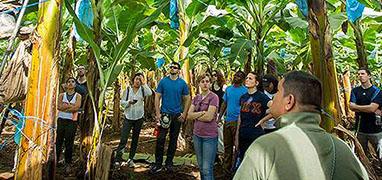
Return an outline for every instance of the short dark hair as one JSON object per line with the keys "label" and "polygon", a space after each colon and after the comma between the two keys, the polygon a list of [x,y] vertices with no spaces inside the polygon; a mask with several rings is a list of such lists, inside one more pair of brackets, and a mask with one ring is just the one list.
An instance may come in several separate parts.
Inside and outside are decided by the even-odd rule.
{"label": "short dark hair", "polygon": [[144,77],[143,73],[137,72],[139,73],[135,73],[132,79],[132,82],[134,82],[134,79],[139,76],[143,76]]}
{"label": "short dark hair", "polygon": [[287,73],[284,78],[283,89],[284,87],[284,96],[285,96],[289,94],[293,94],[294,95],[297,102],[302,105],[312,105],[318,108],[321,108],[322,96],[322,85],[319,79],[312,75],[306,72],[300,71],[293,71],[288,73]]}
{"label": "short dark hair", "polygon": [[362,67],[358,69],[358,71],[365,70],[363,71],[367,71],[366,72],[370,77],[371,75],[371,71],[366,67]]}
{"label": "short dark hair", "polygon": [[278,86],[277,88],[278,84],[278,80],[275,76],[271,74],[266,74],[268,75],[264,75],[262,79],[262,84],[264,87],[264,84],[268,84],[268,86],[271,82],[273,85],[273,90],[269,93],[274,94],[277,92]]}
{"label": "short dark hair", "polygon": [[237,74],[241,76],[241,77],[245,79],[246,75],[243,71],[239,70],[234,74],[236,75]]}
{"label": "short dark hair", "polygon": [[75,78],[71,76],[72,77],[68,77],[65,82],[68,83],[70,79],[71,80],[75,80],[73,81],[77,82]]}
{"label": "short dark hair", "polygon": [[182,68],[181,67],[179,63],[174,61],[170,63],[173,65],[177,65],[178,69]]}

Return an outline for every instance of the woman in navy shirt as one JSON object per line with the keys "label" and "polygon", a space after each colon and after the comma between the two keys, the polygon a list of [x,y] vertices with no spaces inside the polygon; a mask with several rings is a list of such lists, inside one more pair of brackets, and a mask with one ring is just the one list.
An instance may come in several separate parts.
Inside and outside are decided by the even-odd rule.
{"label": "woman in navy shirt", "polygon": [[238,147],[239,154],[239,158],[242,160],[246,151],[255,139],[259,137],[264,134],[264,130],[260,127],[254,127],[266,114],[266,110],[268,109],[267,104],[270,100],[262,91],[258,90],[258,86],[262,78],[253,72],[252,72],[247,75],[245,82],[245,86],[249,89],[247,93],[241,96],[240,101],[240,106],[241,106],[235,140],[235,147]]}

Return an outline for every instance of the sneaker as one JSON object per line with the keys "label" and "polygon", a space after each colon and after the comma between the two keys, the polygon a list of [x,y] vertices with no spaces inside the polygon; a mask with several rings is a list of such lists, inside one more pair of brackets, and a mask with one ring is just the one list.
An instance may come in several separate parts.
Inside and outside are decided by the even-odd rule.
{"label": "sneaker", "polygon": [[128,159],[128,162],[127,163],[129,168],[134,168],[135,166],[135,164],[132,159]]}
{"label": "sneaker", "polygon": [[61,160],[57,162],[57,167],[64,167],[65,166],[65,162],[64,159]]}
{"label": "sneaker", "polygon": [[166,171],[172,173],[170,172],[174,172],[174,166],[172,165],[166,165],[165,167]]}
{"label": "sneaker", "polygon": [[121,163],[118,161],[117,160],[114,164],[116,167],[121,166]]}
{"label": "sneaker", "polygon": [[162,167],[162,166],[157,165],[153,165],[152,167],[151,165],[150,172],[151,174],[155,174],[161,172],[163,168]]}

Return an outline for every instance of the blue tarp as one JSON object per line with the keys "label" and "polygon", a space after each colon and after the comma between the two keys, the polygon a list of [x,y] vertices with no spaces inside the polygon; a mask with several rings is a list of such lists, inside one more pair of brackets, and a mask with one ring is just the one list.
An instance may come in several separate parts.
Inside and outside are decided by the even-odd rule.
{"label": "blue tarp", "polygon": [[[91,4],[90,0],[79,0],[76,5],[76,9],[75,12],[81,22],[90,28],[93,26],[93,13]],[[82,41],[82,39],[79,35],[77,31],[75,24],[74,26],[74,34],[77,40]]]}
{"label": "blue tarp", "polygon": [[170,0],[170,27],[173,29],[178,29],[179,27],[179,22],[178,11],[177,0]]}
{"label": "blue tarp", "polygon": [[165,61],[163,57],[159,58],[156,59],[156,64],[157,68],[161,68],[165,63]]}
{"label": "blue tarp", "polygon": [[346,10],[349,21],[351,21],[353,23],[359,19],[361,17],[365,7],[366,6],[362,4],[356,0],[347,0],[346,3]]}
{"label": "blue tarp", "polygon": [[307,17],[308,15],[308,8],[309,10],[307,0],[296,0],[295,2],[299,8],[299,9],[304,16]]}

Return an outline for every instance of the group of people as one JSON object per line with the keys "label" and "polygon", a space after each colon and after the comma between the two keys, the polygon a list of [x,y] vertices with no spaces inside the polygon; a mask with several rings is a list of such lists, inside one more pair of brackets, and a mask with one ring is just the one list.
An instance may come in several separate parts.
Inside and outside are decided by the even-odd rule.
{"label": "group of people", "polygon": [[[179,63],[173,62],[169,66],[169,75],[161,79],[154,94],[147,85],[144,75],[140,73],[134,75],[131,85],[123,93],[121,101],[124,111],[124,118],[120,143],[116,151],[116,165],[126,164],[130,167],[134,167],[134,157],[138,146],[139,136],[145,116],[144,105],[146,96],[155,95],[155,118],[157,122],[157,135],[155,151],[155,162],[150,168],[150,173],[155,174],[164,170],[170,172],[174,171],[173,161],[177,147],[178,136],[183,122],[188,121],[193,121],[193,143],[201,178],[203,180],[214,179],[214,164],[218,153],[219,126],[223,126],[224,153],[223,167],[227,176],[234,176],[234,179],[312,179],[340,178],[359,179],[367,179],[368,175],[363,166],[348,146],[342,141],[328,133],[319,126],[321,119],[322,86],[320,81],[311,74],[300,71],[293,71],[288,73],[279,81],[277,77],[270,75],[260,76],[254,72],[246,74],[241,71],[235,73],[232,81],[232,85],[227,87],[223,74],[216,69],[210,73],[201,73],[196,79],[197,90],[198,94],[191,99],[189,87],[183,79],[179,77],[181,68]],[[370,81],[371,73],[366,69],[359,69],[358,74],[362,86],[352,89],[350,108],[356,112],[358,129],[358,138],[366,151],[368,140],[374,145],[381,159],[382,133],[381,112],[379,108],[382,101],[382,94],[377,87],[372,85]],[[79,79],[69,78],[66,84],[66,92],[59,95],[59,114],[57,134],[57,159],[62,151],[61,145],[65,142],[65,161],[70,163],[75,132],[74,128],[82,96],[74,91]],[[132,139],[128,161],[123,161],[122,156],[132,129]],[[170,134],[165,163],[163,167],[164,146],[167,134]]]}

